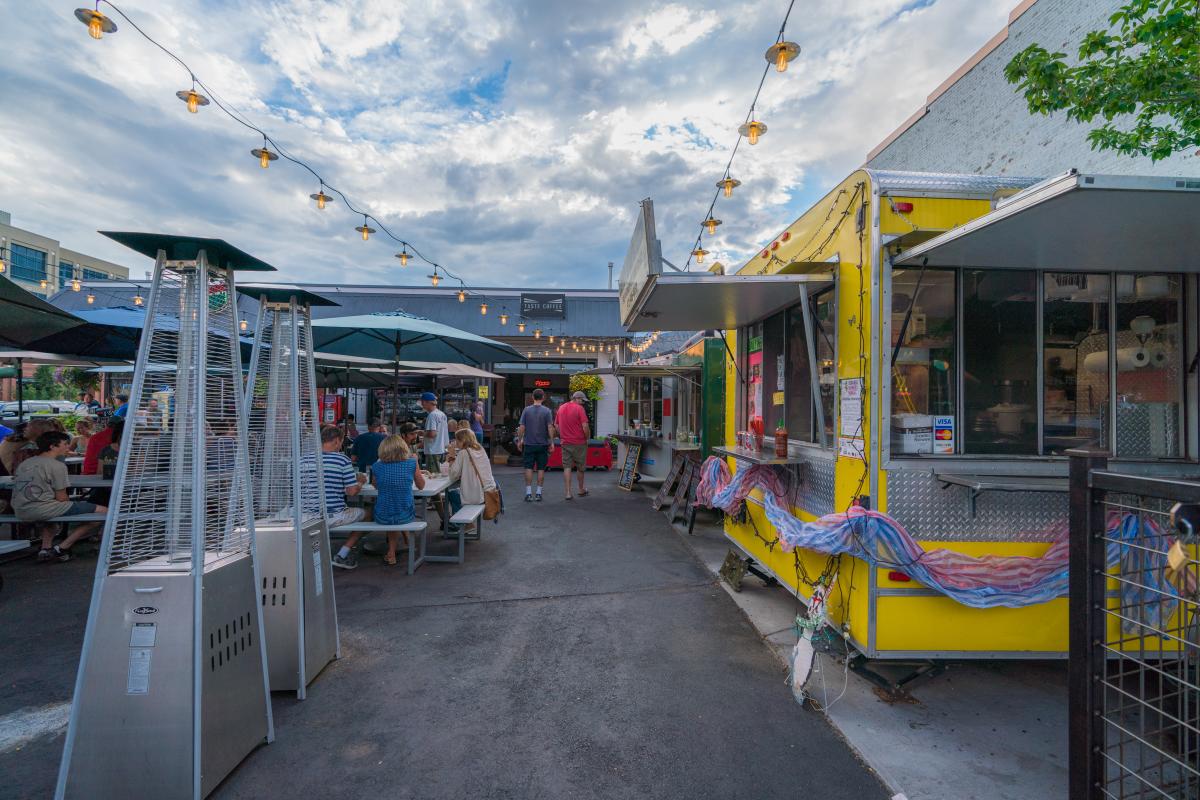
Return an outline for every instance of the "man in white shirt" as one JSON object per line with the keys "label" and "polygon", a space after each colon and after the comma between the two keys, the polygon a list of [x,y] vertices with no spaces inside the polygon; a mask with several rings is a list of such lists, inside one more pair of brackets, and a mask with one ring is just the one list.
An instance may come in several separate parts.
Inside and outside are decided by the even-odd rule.
{"label": "man in white shirt", "polygon": [[425,422],[424,439],[425,469],[435,475],[439,473],[441,464],[445,457],[448,444],[448,420],[446,414],[437,407],[437,396],[431,392],[424,392],[421,396],[421,406],[428,413]]}

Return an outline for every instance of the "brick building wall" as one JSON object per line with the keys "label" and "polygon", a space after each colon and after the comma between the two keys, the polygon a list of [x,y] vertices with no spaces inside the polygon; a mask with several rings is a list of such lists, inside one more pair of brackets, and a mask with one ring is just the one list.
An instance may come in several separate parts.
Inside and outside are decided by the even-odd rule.
{"label": "brick building wall", "polygon": [[1148,158],[1124,156],[1110,151],[1093,151],[1085,137],[1092,126],[1069,120],[1063,111],[1050,116],[1031,115],[1021,94],[1004,79],[1003,69],[1013,56],[1032,43],[1073,56],[1086,32],[1107,27],[1108,18],[1124,0],[1026,0],[1013,10],[1008,27],[986,44],[973,58],[930,95],[925,105],[866,157],[866,165],[871,168],[1045,177],[1076,168],[1083,172],[1191,177],[1200,175],[1200,157],[1190,150],[1155,163]]}

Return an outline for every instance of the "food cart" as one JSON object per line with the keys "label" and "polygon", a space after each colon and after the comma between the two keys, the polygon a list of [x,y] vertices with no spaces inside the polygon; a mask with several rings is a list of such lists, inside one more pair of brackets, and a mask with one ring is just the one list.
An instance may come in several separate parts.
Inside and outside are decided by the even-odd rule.
{"label": "food cart", "polygon": [[[761,481],[748,496],[743,519],[726,518],[727,539],[805,601],[820,592],[828,619],[860,653],[872,658],[1063,657],[1067,651],[1067,601],[1064,595],[975,607],[913,578],[929,555],[1058,557],[1068,513],[1066,450],[1087,447],[1110,451],[1123,472],[1181,476],[1197,475],[1197,279],[1200,263],[1200,180],[1065,174],[1048,180],[857,170],[730,276],[661,273],[649,258],[627,263],[622,276],[622,313],[629,331],[722,328],[735,359],[726,369],[726,445],[715,449],[736,473],[771,464],[772,497],[784,496],[790,521],[810,522],[855,508],[882,511],[917,548],[918,556],[886,563],[780,546]],[[774,432],[786,432],[786,456],[775,455]]]}

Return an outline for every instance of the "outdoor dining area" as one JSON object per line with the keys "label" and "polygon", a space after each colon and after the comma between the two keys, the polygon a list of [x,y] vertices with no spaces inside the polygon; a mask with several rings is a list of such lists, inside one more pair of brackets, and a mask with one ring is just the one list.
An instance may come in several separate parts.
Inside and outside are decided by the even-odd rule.
{"label": "outdoor dining area", "polygon": [[[274,738],[270,692],[286,691],[303,700],[309,683],[340,651],[332,569],[357,567],[354,546],[392,566],[403,544],[409,576],[426,563],[464,563],[469,539],[479,539],[485,520],[495,520],[500,502],[488,459],[469,425],[448,420],[431,391],[421,395],[425,425],[403,420],[394,401],[389,419],[373,419],[351,449],[346,419],[323,422],[318,403],[320,385],[389,384],[398,393],[400,376],[523,358],[508,345],[404,312],[312,319],[311,308],[337,304],[295,285],[237,282],[239,272],[267,273],[274,268],[220,239],[105,231],[108,237],[155,261],[150,295],[105,321],[83,319],[27,293],[0,275],[0,300],[15,311],[0,318],[0,357],[16,363],[19,399],[25,363],[68,363],[118,385],[119,402],[111,413],[96,408],[88,392],[67,412],[19,409],[0,452],[0,488],[7,500],[0,521],[12,534],[0,546],[0,576],[12,560],[32,557],[51,563],[70,560],[76,545],[98,546],[96,576],[59,782],[59,797],[206,794],[255,747]],[[190,733],[163,715],[171,708],[190,708],[199,722]],[[258,312],[245,321],[237,298],[250,299]],[[191,737],[191,748],[179,748],[179,736]]]}

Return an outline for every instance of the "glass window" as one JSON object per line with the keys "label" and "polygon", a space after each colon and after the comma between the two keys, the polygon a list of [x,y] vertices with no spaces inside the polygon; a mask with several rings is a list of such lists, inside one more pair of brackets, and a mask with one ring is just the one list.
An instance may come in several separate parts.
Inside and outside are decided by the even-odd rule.
{"label": "glass window", "polygon": [[[896,358],[891,380],[892,450],[899,453],[953,453],[955,448],[957,379],[956,364],[956,272],[951,270],[908,270],[896,270],[893,275],[891,334],[891,350],[886,354],[889,359],[895,351]],[[936,427],[931,417],[949,418],[949,426],[944,418]]]}
{"label": "glass window", "polygon": [[1043,453],[1060,454],[1073,447],[1102,446],[1107,439],[1109,396],[1109,334],[1110,280],[1108,275],[1072,273],[1048,273],[1043,276],[1043,344],[1042,367],[1044,371]]}
{"label": "glass window", "polygon": [[787,426],[790,439],[809,442],[815,441],[813,416],[810,361],[802,308],[798,305],[787,311],[787,329],[788,333],[786,349],[787,359],[786,385],[787,409]]}
{"label": "glass window", "polygon": [[814,307],[814,326],[817,340],[816,349],[819,371],[820,390],[825,428],[825,440],[831,447],[834,442],[834,404],[837,384],[835,339],[836,323],[836,308],[834,291],[831,287],[814,296],[811,301]]}
{"label": "glass window", "polygon": [[86,268],[82,268],[82,278],[85,280],[105,280],[109,279],[109,274],[105,272]]}
{"label": "glass window", "polygon": [[1031,270],[963,270],[963,367],[965,418],[962,437],[965,452],[975,454],[1037,454],[1036,386],[1038,365],[1036,335],[1036,273]]}
{"label": "glass window", "polygon": [[1116,351],[1116,455],[1123,457],[1178,457],[1181,453],[1181,409],[1184,371],[1183,367],[1181,314],[1182,280],[1176,275],[1140,274],[1117,276],[1115,345]]}
{"label": "glass window", "polygon": [[11,275],[15,278],[35,282],[47,278],[46,267],[47,256],[46,252],[15,243],[10,246]]}
{"label": "glass window", "polygon": [[72,262],[60,260],[58,267],[58,275],[59,287],[67,287],[74,276],[74,272],[75,266]]}
{"label": "glass window", "polygon": [[762,363],[763,381],[762,404],[763,427],[766,436],[771,437],[780,425],[787,426],[786,406],[794,400],[786,395],[786,312],[781,312],[765,320],[763,324],[763,356]]}

